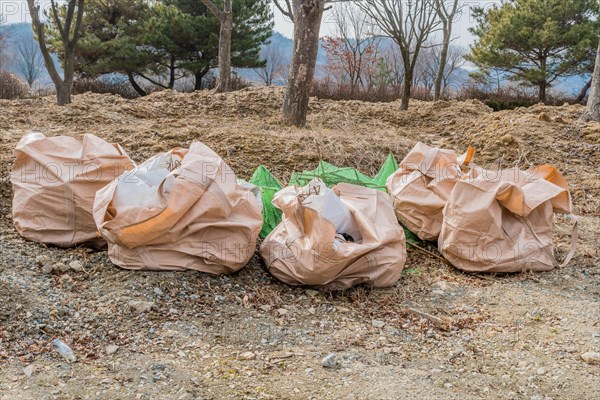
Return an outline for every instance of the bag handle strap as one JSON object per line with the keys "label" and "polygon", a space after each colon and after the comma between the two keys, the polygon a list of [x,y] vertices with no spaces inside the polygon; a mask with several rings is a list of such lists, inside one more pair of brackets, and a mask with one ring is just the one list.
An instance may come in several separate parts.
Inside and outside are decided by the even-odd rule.
{"label": "bag handle strap", "polygon": [[570,249],[563,261],[558,267],[562,268],[568,264],[574,255],[577,247],[578,235],[578,220],[575,215],[569,214],[567,217],[570,219],[574,220],[574,224],[572,228],[571,235],[571,242]]}

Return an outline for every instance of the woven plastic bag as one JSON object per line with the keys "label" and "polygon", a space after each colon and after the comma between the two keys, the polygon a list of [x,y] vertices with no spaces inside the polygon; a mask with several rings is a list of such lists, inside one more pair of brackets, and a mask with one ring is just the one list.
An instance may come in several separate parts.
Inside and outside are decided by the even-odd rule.
{"label": "woven plastic bag", "polygon": [[[279,191],[275,196],[273,204],[283,212],[282,222],[268,235],[261,245],[260,252],[271,274],[285,283],[292,285],[313,285],[333,289],[344,289],[362,283],[375,287],[386,287],[397,283],[406,260],[406,245],[404,231],[396,221],[389,197],[384,192],[351,184],[341,183],[332,188],[339,201],[349,212],[351,221],[332,221],[318,211],[310,207],[311,197],[321,193],[315,193],[315,187],[322,187],[323,182],[316,180],[306,187],[291,186]],[[352,229],[356,229],[359,233],[352,233]]]}
{"label": "woven plastic bag", "polygon": [[459,158],[453,150],[434,148],[419,142],[414,147],[399,165],[399,169],[387,179],[387,189],[392,199],[395,212],[399,221],[422,240],[436,240],[440,232],[442,221],[442,211],[456,182],[467,175],[461,170],[461,166],[468,166],[471,162],[474,151],[471,147],[466,154]]}
{"label": "woven plastic bag", "polygon": [[[468,271],[491,272],[549,271],[558,265],[554,255],[554,247],[552,239],[554,213],[570,214],[572,209],[570,195],[567,182],[555,168],[549,165],[544,165],[525,171],[510,169],[500,171],[478,170],[476,178],[461,180],[455,186],[444,210],[444,217],[438,244],[440,252],[457,268]],[[571,248],[562,264],[566,266],[575,252],[577,237],[577,223],[575,219],[571,236]]]}
{"label": "woven plastic bag", "polygon": [[262,225],[261,208],[255,193],[237,182],[235,174],[219,156],[202,143],[193,142],[189,150],[177,149],[155,156],[141,165],[135,170],[125,174],[97,194],[93,213],[99,230],[109,243],[109,256],[112,262],[126,269],[173,270],[192,269],[214,274],[225,274],[234,272],[246,265],[254,253],[258,235]]}
{"label": "woven plastic bag", "polygon": [[134,164],[120,145],[109,143],[91,134],[86,134],[79,138],[66,136],[46,137],[40,133],[29,133],[22,138],[17,145],[14,152],[16,159],[10,178],[13,188],[13,221],[18,232],[24,237],[33,241],[67,247],[83,243],[94,248],[101,247],[107,243],[97,234],[97,229],[92,214],[94,199],[97,191],[110,183],[125,171],[132,169]]}

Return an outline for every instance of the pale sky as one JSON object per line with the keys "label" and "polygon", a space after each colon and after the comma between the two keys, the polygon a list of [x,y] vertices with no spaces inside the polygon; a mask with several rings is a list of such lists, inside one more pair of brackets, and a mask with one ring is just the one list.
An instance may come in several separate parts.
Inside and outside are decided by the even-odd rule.
{"label": "pale sky", "polygon": [[[494,4],[498,4],[501,0],[460,0],[460,6],[462,13],[457,19],[454,25],[453,31],[454,31],[453,37],[457,38],[454,43],[466,46],[473,42],[473,38],[467,30],[474,23],[470,14],[470,8],[474,6],[479,6],[488,7]],[[26,22],[30,22],[26,0],[0,0],[0,14],[2,14],[4,22],[9,23]],[[275,30],[290,38],[293,36],[293,24],[281,15],[281,14],[274,5],[273,7],[275,18]],[[326,12],[324,16],[321,31],[321,36],[330,35],[332,34],[331,12]],[[42,0],[42,4],[49,4],[49,1]]]}

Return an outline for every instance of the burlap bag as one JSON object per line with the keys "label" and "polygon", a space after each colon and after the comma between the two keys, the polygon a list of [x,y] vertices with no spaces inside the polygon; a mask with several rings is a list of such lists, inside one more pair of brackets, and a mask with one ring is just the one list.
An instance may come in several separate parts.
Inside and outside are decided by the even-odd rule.
{"label": "burlap bag", "polygon": [[101,247],[106,242],[99,237],[92,213],[94,198],[97,191],[111,182],[126,170],[130,170],[134,165],[123,149],[118,144],[111,144],[91,134],[87,134],[80,138],[62,136],[46,138],[42,133],[29,133],[20,140],[14,152],[16,159],[10,178],[13,188],[13,218],[17,231],[26,238],[35,241],[65,247],[83,243],[93,247]]}
{"label": "burlap bag", "polygon": [[235,174],[219,156],[202,143],[194,142],[188,151],[180,149],[157,155],[98,192],[94,206],[94,217],[100,233],[109,243],[109,258],[114,263],[126,269],[167,270],[192,269],[214,274],[225,274],[234,272],[246,265],[255,251],[258,234],[262,226],[261,207],[258,199],[250,190],[237,183]]}
{"label": "burlap bag", "polygon": [[348,242],[340,234],[345,232],[337,232],[334,224],[306,204],[310,199],[305,188],[293,186],[278,191],[272,203],[283,212],[283,220],[265,239],[259,251],[269,270],[276,278],[290,285],[313,285],[325,287],[329,289],[344,289],[362,283],[377,287],[385,287],[393,285],[399,278],[406,260],[406,246],[404,232],[397,222],[388,196],[383,192],[342,182],[332,189],[350,213],[353,219],[347,226],[351,229],[359,228],[351,235],[362,238],[355,242]]}
{"label": "burlap bag", "polygon": [[388,178],[386,185],[393,202],[393,206],[398,220],[423,240],[437,240],[442,224],[442,211],[456,182],[466,175],[461,171],[461,166],[468,166],[474,153],[472,148],[459,159],[453,150],[434,148],[420,142],[414,147],[399,165],[399,169]]}
{"label": "burlap bag", "polygon": [[[512,169],[497,171],[479,170],[477,178],[458,181],[445,207],[443,223],[438,242],[440,252],[457,268],[468,271],[494,272],[547,271],[557,266],[552,239],[553,221],[553,213],[571,213],[571,201],[567,182],[553,166],[545,165],[526,171]],[[564,260],[563,265],[567,264],[574,253],[577,237],[577,222],[575,221],[572,233],[571,249]]]}

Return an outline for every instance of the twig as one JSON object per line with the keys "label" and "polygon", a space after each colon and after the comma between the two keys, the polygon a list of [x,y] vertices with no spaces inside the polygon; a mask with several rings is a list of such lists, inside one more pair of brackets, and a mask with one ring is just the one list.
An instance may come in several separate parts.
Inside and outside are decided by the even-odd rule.
{"label": "twig", "polygon": [[450,262],[441,256],[438,255],[423,248],[412,242],[408,242],[409,246],[414,248],[430,256],[438,259],[446,264],[450,266],[453,266]]}
{"label": "twig", "polygon": [[411,307],[405,308],[410,312],[430,321],[437,327],[445,331],[450,331],[450,322],[444,319],[437,317],[415,308]]}

